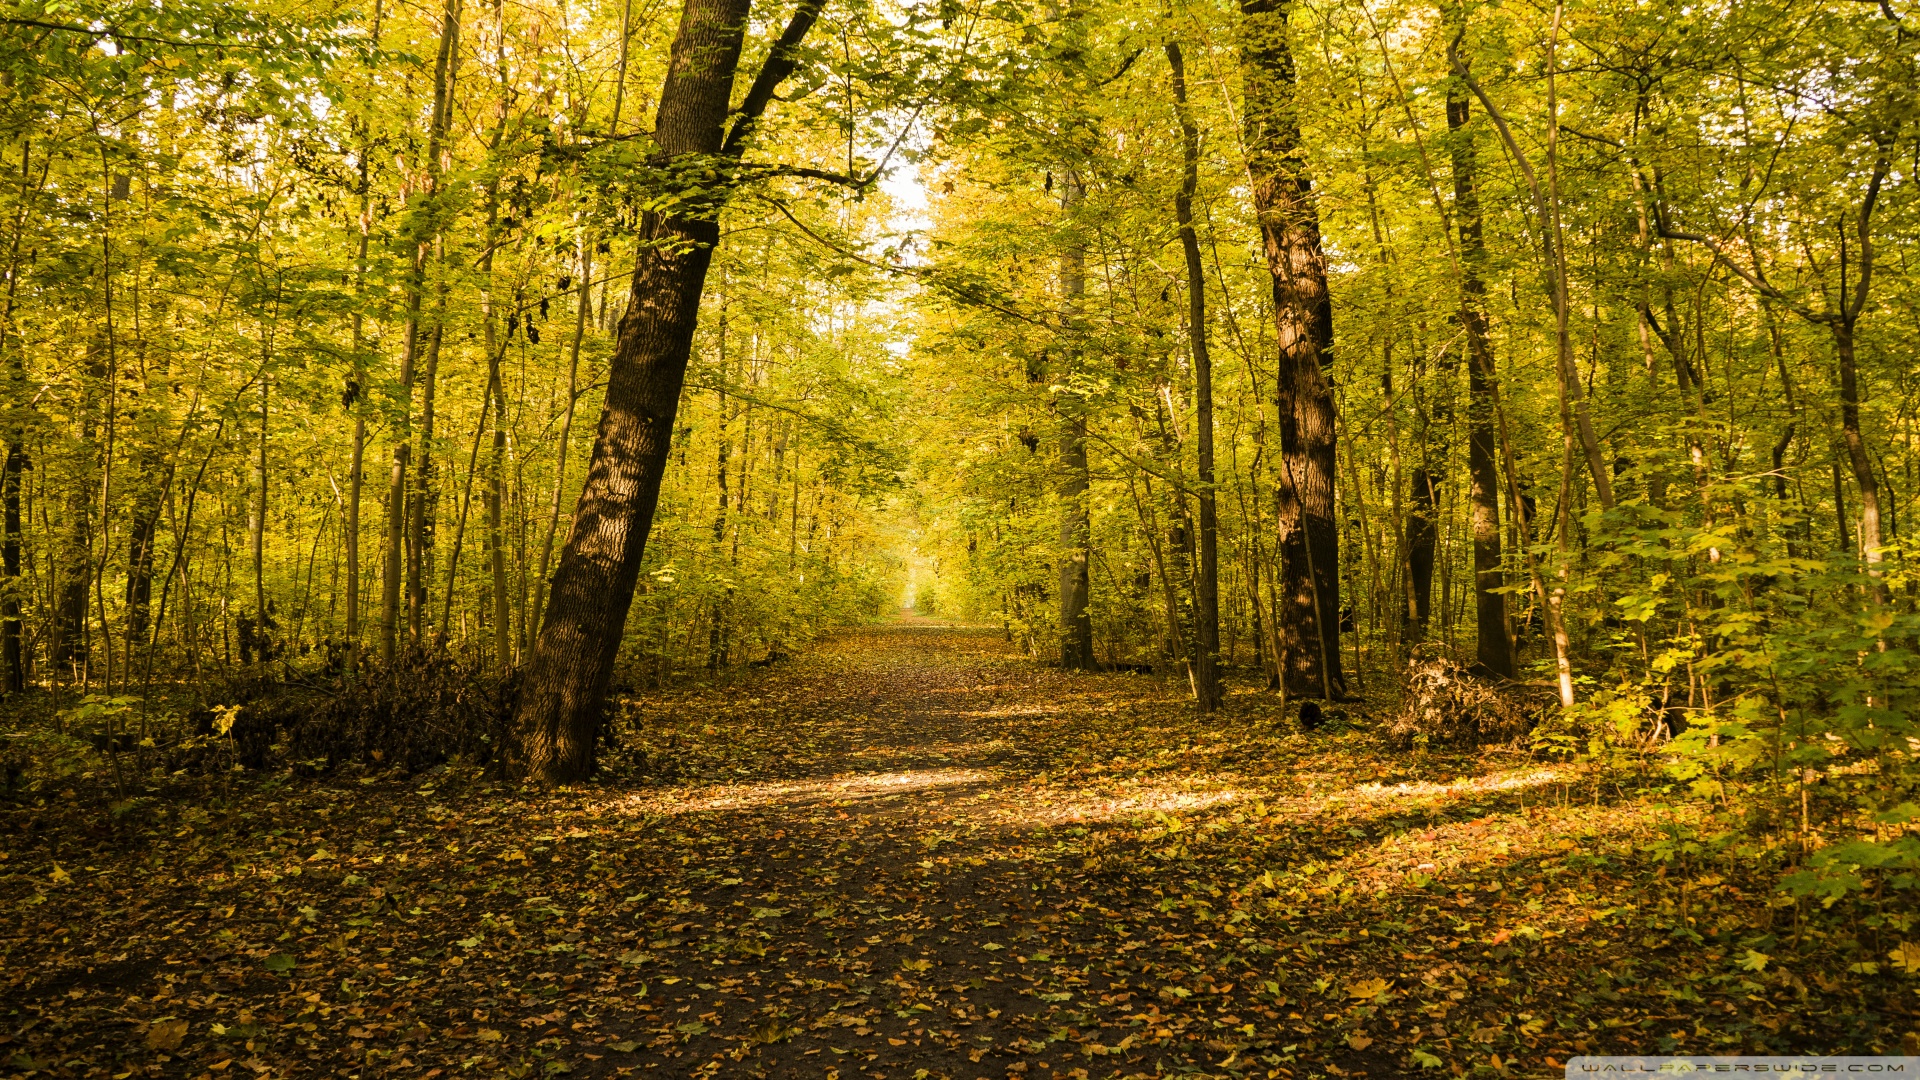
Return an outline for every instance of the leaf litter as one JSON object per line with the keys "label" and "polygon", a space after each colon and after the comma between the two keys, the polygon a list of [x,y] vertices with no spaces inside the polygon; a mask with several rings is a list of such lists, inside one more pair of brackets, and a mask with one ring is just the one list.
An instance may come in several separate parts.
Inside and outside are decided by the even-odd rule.
{"label": "leaf litter", "polygon": [[1175,680],[1061,672],[1013,655],[994,634],[914,621],[838,635],[811,657],[720,685],[685,685],[627,701],[604,782],[556,793],[514,790],[465,772],[242,783],[112,819],[76,801],[7,811],[4,1066],[18,1076],[577,1076],[1001,1078],[1551,1075],[1580,1053],[1908,1050],[1920,945],[1893,942],[1885,972],[1850,969],[1820,934],[1797,933],[1766,882],[1700,876],[1644,855],[1646,841],[1685,810],[1635,801],[1572,769],[1494,753],[1397,752],[1357,720],[1306,737],[1289,729],[1270,695],[1239,687],[1219,719],[1197,721]]}

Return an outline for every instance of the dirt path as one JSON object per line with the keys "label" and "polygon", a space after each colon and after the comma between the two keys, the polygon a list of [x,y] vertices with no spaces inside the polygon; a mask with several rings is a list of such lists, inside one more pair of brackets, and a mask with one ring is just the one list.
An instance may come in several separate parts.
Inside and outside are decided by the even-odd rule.
{"label": "dirt path", "polygon": [[[55,804],[10,814],[1,1059],[19,1076],[591,1076],[885,1078],[1402,1075],[1427,1069],[1541,1076],[1578,1051],[1869,1048],[1890,1031],[1885,1013],[1784,982],[1703,982],[1663,930],[1662,911],[1622,873],[1643,811],[1597,802],[1578,779],[1518,758],[1385,755],[1362,729],[1302,736],[1275,726],[1270,697],[1243,689],[1221,721],[1196,723],[1178,686],[1143,677],[1063,674],[1010,655],[992,633],[905,622],[835,637],[804,658],[721,685],[648,694],[631,707],[605,784],[552,796],[511,790],[461,772],[250,784],[198,804],[153,800],[112,819]],[[1773,918],[1766,905],[1742,902],[1742,919]],[[1690,1000],[1654,990],[1667,979],[1689,988]]]}

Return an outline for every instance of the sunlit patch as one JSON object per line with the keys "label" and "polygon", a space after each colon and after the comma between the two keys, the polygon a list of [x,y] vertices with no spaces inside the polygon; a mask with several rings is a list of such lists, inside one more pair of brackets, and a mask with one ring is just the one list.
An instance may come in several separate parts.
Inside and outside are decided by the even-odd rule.
{"label": "sunlit patch", "polygon": [[1007,803],[984,808],[978,813],[996,824],[1035,826],[1116,821],[1159,813],[1173,815],[1195,812],[1233,804],[1252,798],[1253,794],[1236,788],[1195,791],[1171,785],[1131,784],[1101,791],[1044,789],[1022,794]]}
{"label": "sunlit patch", "polygon": [[1632,838],[1650,835],[1660,815],[1645,807],[1572,806],[1546,809],[1530,815],[1507,813],[1472,821],[1457,821],[1411,828],[1363,845],[1343,857],[1309,864],[1254,883],[1269,886],[1279,895],[1332,895],[1345,888],[1375,894],[1412,889],[1472,887],[1475,874],[1523,860],[1553,860],[1595,855]]}
{"label": "sunlit patch", "polygon": [[1390,785],[1376,783],[1360,784],[1351,789],[1352,793],[1368,799],[1426,797],[1475,794],[1536,787],[1544,784],[1562,782],[1565,778],[1559,770],[1544,768],[1523,772],[1464,777],[1448,782],[1406,782]]}
{"label": "sunlit patch", "polygon": [[618,808],[633,813],[666,814],[747,809],[774,806],[854,802],[902,795],[922,790],[988,782],[996,778],[992,772],[977,769],[945,768],[874,774],[859,774],[822,780],[780,781],[667,789],[621,800]]}

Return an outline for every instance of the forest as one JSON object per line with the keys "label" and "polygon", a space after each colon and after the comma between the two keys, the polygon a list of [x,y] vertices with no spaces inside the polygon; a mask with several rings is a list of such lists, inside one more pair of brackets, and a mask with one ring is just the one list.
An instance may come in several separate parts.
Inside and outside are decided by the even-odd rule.
{"label": "forest", "polygon": [[1903,531],[1920,511],[1920,9],[1899,0],[1162,0],[10,0],[0,8],[0,906],[0,1075],[215,1076],[1137,1077],[1560,1076],[1586,1055],[1920,1054],[1920,588]]}

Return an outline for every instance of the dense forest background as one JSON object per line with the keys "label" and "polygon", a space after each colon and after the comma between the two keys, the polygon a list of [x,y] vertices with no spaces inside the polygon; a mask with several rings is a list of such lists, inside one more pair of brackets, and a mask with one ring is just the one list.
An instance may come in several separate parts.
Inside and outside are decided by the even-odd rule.
{"label": "dense forest background", "polygon": [[[231,732],[245,682],[335,679],[338,686],[513,679],[534,660],[595,448],[636,262],[710,252],[662,476],[612,681],[629,688],[781,658],[825,629],[898,609],[996,624],[1036,657],[1078,667],[1141,666],[1188,681],[1205,708],[1228,686],[1297,699],[1397,698],[1410,664],[1431,685],[1502,675],[1543,750],[1664,765],[1785,853],[1821,850],[1797,887],[1829,894],[1912,883],[1916,590],[1905,537],[1916,504],[1915,409],[1920,392],[1915,19],[1896,4],[1175,3],[813,3],[751,11],[721,152],[671,150],[662,88],[706,61],[688,30],[728,14],[639,2],[75,3],[12,6],[0,21],[0,260],[4,260],[4,679],[17,707],[115,751],[158,751]],[[711,225],[715,241],[661,239],[658,221]],[[1458,724],[1407,731],[1411,744],[1458,737]]]}

